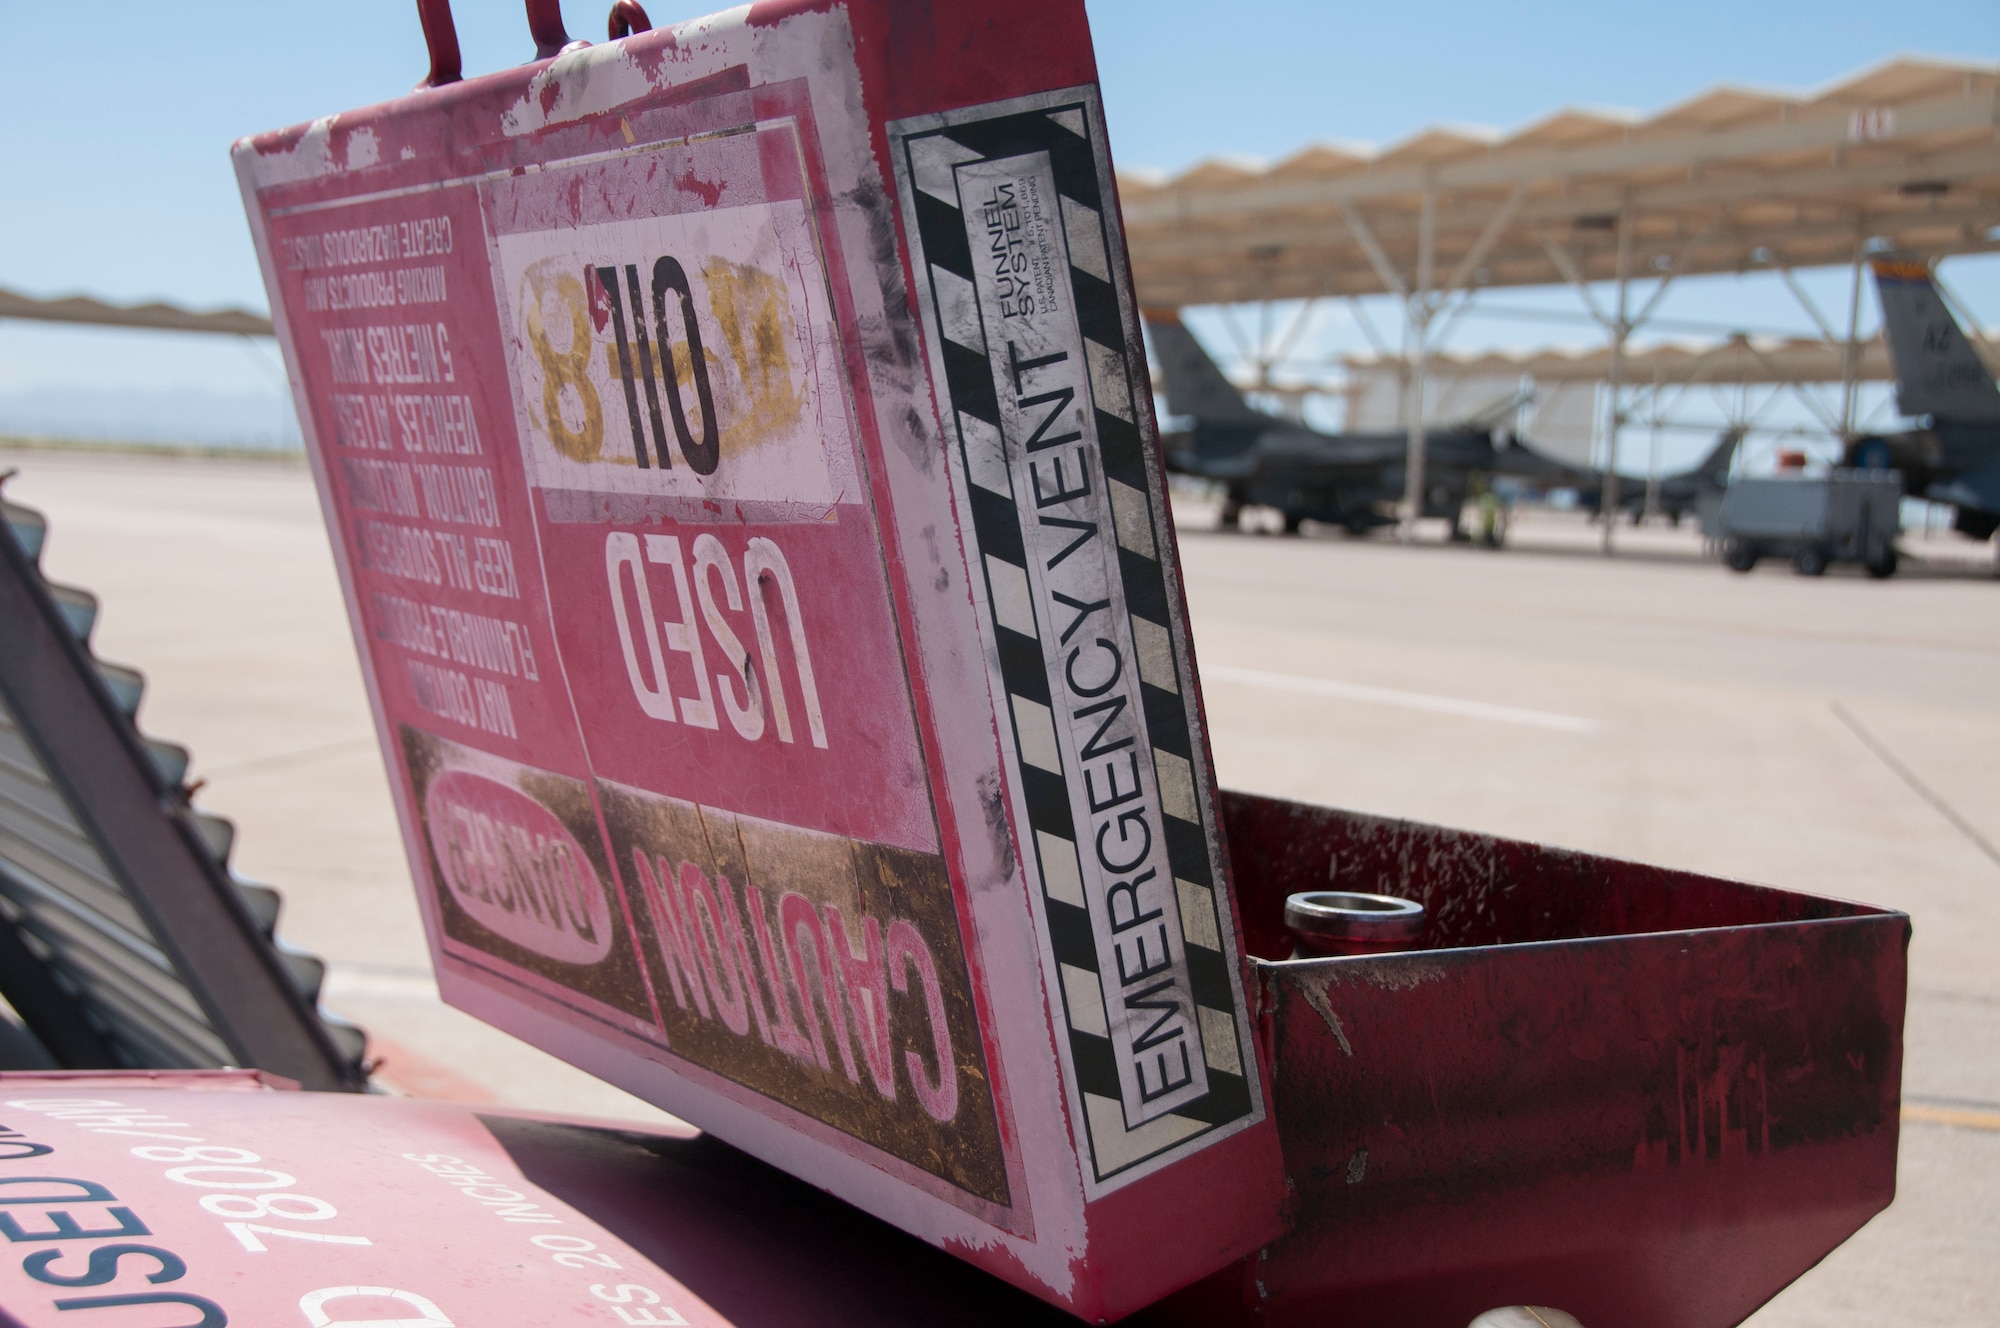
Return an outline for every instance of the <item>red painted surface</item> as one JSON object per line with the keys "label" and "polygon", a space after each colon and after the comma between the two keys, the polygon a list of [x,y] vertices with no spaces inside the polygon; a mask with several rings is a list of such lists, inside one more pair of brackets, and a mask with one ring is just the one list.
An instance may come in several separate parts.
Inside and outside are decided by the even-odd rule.
{"label": "red painted surface", "polygon": [[[1454,1328],[1501,1304],[1557,1305],[1587,1324],[1717,1328],[1736,1323],[1885,1205],[1893,1193],[1906,921],[1902,915],[1427,827],[1231,795],[1232,835],[1255,912],[1300,878],[1325,874],[1330,855],[1436,903],[1472,905],[1500,935],[1519,928],[1534,939],[1375,957],[1260,965],[1295,1228],[1255,1256],[1127,1320],[1136,1326],[1373,1323]],[[315,1300],[331,1324],[434,1315],[433,1328],[479,1323],[644,1322],[773,1328],[919,1323],[1057,1325],[1074,1319],[712,1138],[456,1105],[289,1092],[256,1072],[125,1074],[0,1075],[0,1198],[27,1236],[72,1225],[87,1234],[0,1244],[0,1304],[20,1325],[92,1328],[78,1297],[168,1295],[199,1298],[236,1323],[312,1323],[301,1302],[332,1289],[373,1286],[399,1295]],[[110,1271],[88,1289],[48,1279]]]}
{"label": "red painted surface", "polygon": [[438,87],[459,81],[462,76],[462,58],[449,0],[418,0],[420,24],[424,33],[431,65],[421,86]]}
{"label": "red painted surface", "polygon": [[[428,1328],[511,1328],[563,1323],[693,1325],[697,1328],[877,1328],[881,1325],[1060,1328],[1075,1318],[710,1137],[678,1131],[404,1099],[293,1092],[255,1072],[0,1074],[0,1198],[26,1233],[57,1228],[63,1213],[82,1231],[145,1228],[50,1241],[0,1239],[0,1323],[31,1328],[117,1328],[126,1323],[302,1328],[315,1322],[301,1302],[313,1296],[326,1325],[432,1320]],[[196,1148],[246,1170],[173,1174]],[[105,1296],[187,1297],[154,1306],[63,1304]],[[92,1286],[55,1282],[95,1271],[110,1273]],[[273,1175],[293,1177],[287,1189],[255,1188]],[[27,1176],[65,1178],[70,1184],[12,1184]],[[376,1287],[377,1294],[330,1297],[314,1293]]]}
{"label": "red painted surface", "polygon": [[281,1091],[253,1074],[97,1074],[0,1076],[0,1320],[33,1328],[151,1325],[319,1325],[397,1322],[434,1328],[592,1323],[710,1328],[939,1322],[1059,1324],[1073,1319],[708,1137],[438,1103]]}
{"label": "red painted surface", "polygon": [[652,26],[651,18],[638,0],[615,0],[610,9],[607,25],[608,40],[617,40],[637,32],[650,31]]}
{"label": "red painted surface", "polygon": [[1553,1305],[1592,1325],[1719,1328],[1739,1322],[1889,1203],[1894,1194],[1909,919],[1899,913],[1473,834],[1234,794],[1227,798],[1231,841],[1253,944],[1275,950],[1284,894],[1308,886],[1376,890],[1422,901],[1433,915],[1424,950],[1387,956],[1259,963],[1287,1172],[1296,1187],[1295,1227],[1254,1259],[1162,1307],[1177,1322],[1232,1322],[1256,1305],[1259,1323],[1308,1325],[1333,1321],[1459,1328],[1484,1309],[1511,1304]]}
{"label": "red painted surface", "polygon": [[559,52],[570,40],[564,26],[559,0],[526,0],[527,17],[531,35],[535,43],[537,59],[547,59]]}

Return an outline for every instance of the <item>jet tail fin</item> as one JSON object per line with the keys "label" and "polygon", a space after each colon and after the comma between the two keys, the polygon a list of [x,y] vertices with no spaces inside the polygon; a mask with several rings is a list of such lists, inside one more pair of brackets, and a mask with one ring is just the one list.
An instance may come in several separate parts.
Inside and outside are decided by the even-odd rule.
{"label": "jet tail fin", "polygon": [[1897,407],[1904,415],[1956,420],[2000,421],[2000,391],[1938,292],[1928,263],[1905,256],[1886,256],[1875,260],[1873,266],[1888,344],[1895,367]]}
{"label": "jet tail fin", "polygon": [[1725,483],[1735,454],[1746,432],[1743,428],[1730,428],[1723,432],[1712,449],[1689,473],[1691,477],[1720,486]]}
{"label": "jet tail fin", "polygon": [[1209,424],[1264,422],[1268,418],[1253,408],[1175,314],[1146,313],[1145,320],[1160,367],[1161,386],[1171,415],[1192,417]]}

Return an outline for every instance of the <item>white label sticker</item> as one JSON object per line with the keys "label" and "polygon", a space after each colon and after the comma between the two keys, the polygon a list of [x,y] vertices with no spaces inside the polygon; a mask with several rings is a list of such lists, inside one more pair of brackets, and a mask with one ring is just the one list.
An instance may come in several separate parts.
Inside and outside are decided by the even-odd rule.
{"label": "white label sticker", "polygon": [[543,488],[638,496],[824,505],[858,501],[838,342],[819,260],[803,204],[785,200],[502,236],[497,241],[507,325],[515,347],[524,445],[534,482]]}

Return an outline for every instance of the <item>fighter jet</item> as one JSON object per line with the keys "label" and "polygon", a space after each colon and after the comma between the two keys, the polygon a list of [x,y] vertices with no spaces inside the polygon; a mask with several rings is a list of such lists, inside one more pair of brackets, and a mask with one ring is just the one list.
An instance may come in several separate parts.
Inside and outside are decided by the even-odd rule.
{"label": "fighter jet", "polygon": [[1871,435],[1854,440],[1846,450],[1846,465],[1862,469],[1893,469],[1901,472],[1907,494],[1955,506],[1954,528],[1975,540],[1987,540],[2000,528],[2000,390],[1940,296],[1927,262],[1904,256],[1883,256],[1872,263],[1895,375],[1898,411],[1907,416],[1928,418],[1928,427],[1887,435]]}
{"label": "fighter jet", "polygon": [[[1191,428],[1165,437],[1168,466],[1224,485],[1223,524],[1236,525],[1243,507],[1254,504],[1278,509],[1287,533],[1297,533],[1304,519],[1336,524],[1357,535],[1393,522],[1406,490],[1407,434],[1401,430],[1327,434],[1262,412],[1250,404],[1176,316],[1149,312],[1146,318],[1169,414],[1192,420]],[[1500,446],[1495,437],[1498,420],[1519,402],[1509,402],[1481,417],[1426,431],[1424,516],[1447,518],[1455,532],[1475,476],[1507,476],[1540,490],[1573,489],[1591,506],[1603,488],[1604,472],[1567,463],[1516,439]],[[1698,493],[1722,487],[1739,434],[1727,434],[1707,459],[1693,469],[1662,480],[1662,504],[1676,516],[1694,507]],[[1620,476],[1626,490],[1620,509],[1643,503],[1645,480]]]}
{"label": "fighter jet", "polygon": [[[1192,428],[1165,438],[1169,467],[1225,485],[1224,525],[1234,525],[1244,505],[1277,508],[1287,533],[1297,533],[1306,519],[1337,525],[1356,535],[1396,521],[1395,506],[1404,499],[1408,438],[1404,431],[1327,434],[1253,408],[1176,316],[1151,313],[1146,318],[1169,414],[1192,420]],[[1474,421],[1426,431],[1424,516],[1446,518],[1456,527],[1474,472],[1495,473],[1500,457],[1490,424]],[[1537,469],[1554,479],[1562,464],[1537,457]]]}
{"label": "fighter jet", "polygon": [[[1677,526],[1686,515],[1696,512],[1704,495],[1720,493],[1727,486],[1732,461],[1745,432],[1742,428],[1725,429],[1709,452],[1690,469],[1661,476],[1658,481],[1657,510]],[[1648,479],[1620,472],[1618,507],[1636,522],[1646,514]],[[1582,472],[1581,479],[1559,486],[1575,490],[1579,507],[1601,515],[1605,476],[1603,471],[1593,468]],[[1529,444],[1516,442],[1514,450],[1534,451]]]}

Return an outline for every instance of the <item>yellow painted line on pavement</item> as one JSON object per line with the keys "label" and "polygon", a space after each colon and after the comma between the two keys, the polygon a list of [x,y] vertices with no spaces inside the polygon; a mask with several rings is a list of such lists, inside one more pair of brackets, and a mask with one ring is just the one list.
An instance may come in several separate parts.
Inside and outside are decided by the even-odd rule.
{"label": "yellow painted line on pavement", "polygon": [[2000,1113],[1912,1104],[1904,1104],[1901,1114],[1904,1121],[1944,1125],[2000,1133]]}

